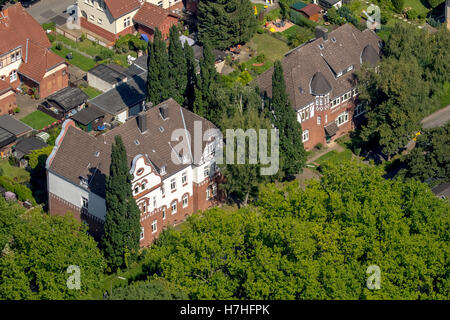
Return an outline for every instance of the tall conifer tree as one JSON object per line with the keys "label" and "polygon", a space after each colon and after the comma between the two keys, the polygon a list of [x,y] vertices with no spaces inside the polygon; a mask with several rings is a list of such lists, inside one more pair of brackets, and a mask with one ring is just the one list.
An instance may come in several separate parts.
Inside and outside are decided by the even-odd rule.
{"label": "tall conifer tree", "polygon": [[156,105],[167,99],[171,96],[171,82],[169,78],[169,61],[166,43],[163,39],[161,33],[157,27],[155,30],[153,42],[149,46],[148,74],[147,78],[148,96],[147,100]]}
{"label": "tall conifer tree", "polygon": [[104,254],[110,268],[113,271],[128,264],[129,259],[134,257],[139,248],[140,232],[141,228],[140,223],[140,211],[132,194],[132,188],[131,183],[132,177],[129,171],[126,152],[124,145],[120,136],[115,136],[115,142],[112,146],[110,170],[110,173],[106,180],[106,219],[104,227],[104,232],[102,240],[102,245]]}
{"label": "tall conifer tree", "polygon": [[186,64],[186,89],[184,94],[185,100],[185,106],[192,112],[195,98],[195,88],[197,81],[197,77],[196,73],[197,65],[195,60],[193,48],[188,45],[184,45],[184,53]]}
{"label": "tall conifer tree", "polygon": [[289,178],[294,175],[300,172],[305,165],[306,161],[306,153],[302,141],[302,131],[301,124],[297,121],[295,112],[292,107],[286,92],[286,88],[282,66],[280,61],[276,61],[274,65],[274,71],[272,77],[272,99],[271,106],[273,113],[274,123],[275,127],[279,129],[280,145],[280,170],[284,175],[285,178]]}
{"label": "tall conifer tree", "polygon": [[[169,63],[169,76],[171,83],[170,89],[171,97],[175,100],[180,104],[183,104],[185,91],[186,91],[187,79],[187,66],[184,54],[183,47],[179,38],[179,31],[177,26],[173,25],[170,29],[168,53]],[[186,42],[185,46],[189,46]]]}

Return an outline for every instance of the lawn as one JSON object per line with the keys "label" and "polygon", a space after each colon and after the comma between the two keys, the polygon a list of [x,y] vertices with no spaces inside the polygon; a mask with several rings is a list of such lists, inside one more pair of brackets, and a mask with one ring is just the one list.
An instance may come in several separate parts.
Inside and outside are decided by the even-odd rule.
{"label": "lawn", "polygon": [[7,159],[3,159],[5,160],[0,160],[0,167],[3,171],[2,176],[4,176],[10,179],[19,183],[24,183],[29,182],[30,178],[30,173],[24,169],[10,165]]}
{"label": "lawn", "polygon": [[[87,71],[91,69],[96,66],[96,62],[95,61],[67,48],[62,45],[61,50],[56,49],[56,45],[55,43],[52,47],[52,51],[61,57],[65,59],[70,63],[74,65],[84,71]],[[66,59],[66,55],[71,52],[72,54],[73,59],[69,60]]]}
{"label": "lawn", "polygon": [[424,13],[428,13],[430,10],[430,8],[428,8],[422,3],[425,1],[421,0],[405,0],[404,3],[404,8],[409,8],[409,7],[413,9],[419,14]]}
{"label": "lawn", "polygon": [[298,32],[300,32],[304,29],[298,25],[293,25],[293,26],[289,28],[282,32],[280,33],[287,39],[289,39],[290,36],[296,34]]}
{"label": "lawn", "polygon": [[440,99],[440,104],[442,108],[447,106],[450,105],[450,82],[446,82],[444,85],[443,93]]}
{"label": "lawn", "polygon": [[91,99],[92,99],[101,94],[103,92],[95,88],[88,86],[90,87],[84,88],[82,86],[81,90],[86,93],[89,97]]}
{"label": "lawn", "polygon": [[37,130],[40,130],[58,120],[48,115],[41,111],[37,110],[21,119],[20,120],[26,124]]}
{"label": "lawn", "polygon": [[256,33],[249,43],[249,46],[255,49],[258,55],[263,53],[267,59],[273,62],[277,60],[281,60],[284,56],[290,49],[288,45],[284,42],[275,38],[270,35],[265,33],[261,34]]}
{"label": "lawn", "polygon": [[348,149],[344,150],[346,151],[340,152],[340,153],[334,150],[331,151],[327,153],[315,161],[321,165],[327,162],[334,163],[339,163],[339,162],[352,159],[352,152]]}

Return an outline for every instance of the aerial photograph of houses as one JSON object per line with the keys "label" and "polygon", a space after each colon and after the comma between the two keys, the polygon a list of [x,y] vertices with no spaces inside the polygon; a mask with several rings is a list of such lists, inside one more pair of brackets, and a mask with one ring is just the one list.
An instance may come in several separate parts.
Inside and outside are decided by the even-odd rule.
{"label": "aerial photograph of houses", "polygon": [[[143,300],[156,310],[165,299],[164,312],[167,319],[238,319],[291,319],[287,312],[303,306],[304,301],[353,300],[450,300],[450,0],[0,0],[0,301],[47,300],[104,300]],[[275,304],[286,300],[283,309]]]}

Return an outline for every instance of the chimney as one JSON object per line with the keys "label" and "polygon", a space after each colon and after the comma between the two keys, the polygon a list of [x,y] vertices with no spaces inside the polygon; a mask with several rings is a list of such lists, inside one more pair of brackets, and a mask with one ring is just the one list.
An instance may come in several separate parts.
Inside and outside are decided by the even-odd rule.
{"label": "chimney", "polygon": [[325,27],[321,26],[316,26],[315,31],[315,35],[316,39],[323,38],[324,41],[327,41],[328,39],[328,31]]}
{"label": "chimney", "polygon": [[137,117],[137,123],[140,131],[143,133],[147,131],[147,122],[146,113],[144,112],[140,112]]}
{"label": "chimney", "polygon": [[168,109],[167,105],[163,105],[158,109],[160,110],[160,114],[163,120],[166,120],[168,116]]}

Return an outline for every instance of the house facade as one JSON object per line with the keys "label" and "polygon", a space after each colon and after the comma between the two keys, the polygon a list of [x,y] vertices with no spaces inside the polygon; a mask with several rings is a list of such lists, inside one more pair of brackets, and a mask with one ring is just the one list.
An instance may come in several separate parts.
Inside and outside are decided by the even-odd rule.
{"label": "house facade", "polygon": [[[183,2],[180,0],[176,1],[172,0],[163,0],[159,1],[153,0],[77,0],[78,13],[80,16],[80,23],[82,30],[86,32],[88,38],[98,42],[103,45],[112,46],[117,39],[122,35],[131,34],[138,32],[146,33],[145,24],[141,24],[135,25],[134,17],[139,13],[140,21],[145,21],[154,20],[155,16],[147,17],[148,9],[141,11],[141,7],[145,6],[149,4],[160,9],[170,9],[171,11],[183,8]],[[164,27],[165,23],[160,24],[156,23],[159,28]],[[166,17],[155,17],[159,19]],[[140,29],[136,30],[139,25]]]}
{"label": "house facade", "polygon": [[[64,59],[61,58],[49,50],[51,45],[44,31],[37,21],[24,9],[20,3],[18,3],[0,12],[0,81],[4,81],[8,85],[15,90],[22,84],[26,85],[28,88],[35,89],[42,99],[53,93],[68,86],[68,80],[67,65]],[[0,105],[11,105],[11,101],[0,101]]]}
{"label": "house facade", "polygon": [[10,114],[14,114],[14,109],[17,107],[16,102],[16,97],[14,89],[12,88],[10,84],[3,80],[0,80],[0,115]]}
{"label": "house facade", "polygon": [[[380,58],[382,42],[372,30],[360,31],[350,24],[346,24],[329,33],[324,27],[317,27],[315,39],[294,49],[286,54],[282,62],[287,90],[291,103],[297,115],[297,120],[301,123],[303,132],[302,138],[305,149],[310,150],[320,143],[324,145],[336,139],[354,128],[362,118],[361,116],[364,112],[364,104],[358,101],[358,92],[355,73],[364,64],[375,68]],[[256,79],[261,90],[271,96],[273,67]]]}
{"label": "house facade", "polygon": [[137,13],[133,19],[135,23],[137,31],[141,34],[145,34],[149,39],[153,39],[154,34],[156,27],[160,30],[164,39],[166,39],[169,35],[169,31],[172,26],[177,24],[179,20],[179,16],[173,13],[172,10],[163,8],[147,2],[145,2]]}
{"label": "house facade", "polygon": [[[221,177],[215,164],[214,155],[218,139],[207,130],[216,130],[213,124],[178,105],[172,98],[142,113],[99,137],[94,137],[75,127],[72,119],[64,122],[61,133],[56,142],[55,147],[46,164],[49,201],[49,212],[53,215],[63,215],[71,211],[79,219],[89,223],[91,234],[99,238],[102,232],[102,227],[106,217],[105,194],[105,181],[109,173],[111,146],[115,136],[121,135],[127,152],[128,162],[132,176],[132,193],[141,212],[141,247],[149,246],[165,227],[179,223],[198,210],[203,210],[218,203],[218,187]],[[200,125],[201,139],[193,139]],[[178,140],[171,140],[174,132],[179,132]],[[202,156],[196,157],[194,153],[197,148]]]}

